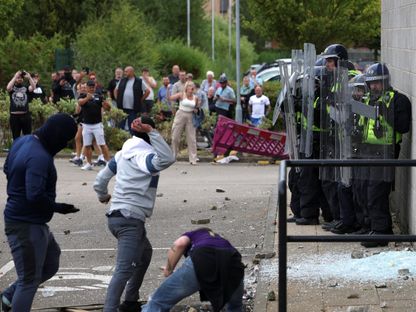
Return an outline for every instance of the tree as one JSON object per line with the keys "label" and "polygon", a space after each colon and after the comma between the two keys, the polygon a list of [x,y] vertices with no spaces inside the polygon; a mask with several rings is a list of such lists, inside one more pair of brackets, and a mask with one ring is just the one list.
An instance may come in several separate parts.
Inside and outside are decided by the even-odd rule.
{"label": "tree", "polygon": [[51,38],[47,38],[41,34],[37,33],[26,39],[18,38],[11,30],[0,42],[0,85],[4,87],[7,83],[18,70],[26,70],[31,73],[35,72],[39,73],[44,86],[48,85],[49,75],[54,69],[54,63],[55,49],[64,47],[64,39],[61,35],[57,34]]}
{"label": "tree", "polygon": [[[187,38],[187,1],[185,0],[176,1],[156,0],[149,1],[147,0],[131,0],[132,4],[136,6],[143,13],[148,25],[153,26],[156,30],[159,38],[163,40],[173,38],[186,42]],[[206,18],[203,6],[206,1],[200,0],[192,0],[191,3],[190,17],[191,45],[196,46],[205,51],[210,51],[210,32],[209,23]]]}
{"label": "tree", "polygon": [[[252,19],[244,19],[244,25],[256,31],[260,36],[278,41],[284,48],[302,48],[304,42],[311,42],[315,44],[318,51],[322,50],[329,44],[338,42],[347,45],[366,46],[373,48],[380,45],[379,39],[380,29],[380,0],[334,0],[330,1],[324,0],[247,0]],[[267,11],[267,16],[263,13]]]}
{"label": "tree", "polygon": [[104,83],[112,78],[115,67],[130,65],[134,67],[139,71],[143,66],[154,68],[158,62],[159,56],[154,46],[157,41],[154,28],[146,23],[143,14],[138,9],[127,3],[121,3],[116,6],[109,16],[100,18],[93,22],[91,21],[80,30],[76,38],[73,48],[75,52],[75,64],[78,69],[86,66],[99,73],[98,79]]}
{"label": "tree", "polygon": [[65,35],[70,39],[75,37],[78,30],[84,25],[95,19],[105,15],[111,11],[113,1],[107,0],[24,0],[6,0],[8,1],[17,2],[19,1],[23,3],[22,9],[13,18],[13,24],[12,28],[17,36],[27,38],[38,32],[49,38],[53,37],[57,32]]}
{"label": "tree", "polygon": [[[218,17],[215,21],[215,53],[216,57],[212,68],[218,77],[220,73],[226,73],[229,79],[235,79],[236,70],[235,63],[236,48],[235,31],[234,24],[232,28],[231,51],[231,60],[229,56],[229,46],[228,23],[224,18]],[[254,50],[254,45],[244,36],[240,36],[240,72],[244,73],[254,61],[258,57]]]}
{"label": "tree", "polygon": [[22,10],[24,2],[23,0],[4,0],[0,1],[0,34],[2,37],[6,35],[13,25],[13,19],[20,14],[23,10]]}

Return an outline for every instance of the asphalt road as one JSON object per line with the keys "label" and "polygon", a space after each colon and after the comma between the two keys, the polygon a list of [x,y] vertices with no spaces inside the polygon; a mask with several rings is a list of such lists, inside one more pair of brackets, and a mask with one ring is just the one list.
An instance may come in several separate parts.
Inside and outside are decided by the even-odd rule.
{"label": "asphalt road", "polygon": [[[192,224],[191,220],[209,219],[211,223],[207,225],[230,240],[242,252],[244,263],[250,263],[256,252],[261,251],[265,233],[269,206],[275,206],[274,197],[278,176],[278,166],[259,166],[252,164],[233,163],[226,165],[217,165],[202,163],[197,166],[191,166],[186,163],[177,163],[162,173],[159,181],[158,196],[153,216],[147,223],[148,236],[154,248],[153,258],[141,290],[141,296],[144,300],[163,280],[160,269],[165,263],[166,252],[174,240],[184,232],[201,226]],[[107,206],[99,203],[92,188],[92,184],[99,169],[88,172],[84,172],[63,159],[57,159],[56,164],[58,172],[57,201],[72,203],[82,210],[78,213],[70,216],[56,214],[50,223],[50,227],[62,249],[60,269],[56,276],[41,287],[35,298],[33,308],[99,303],[103,303],[107,286],[114,268],[116,241],[107,228],[106,212]],[[0,289],[4,288],[15,279],[15,274],[10,252],[4,233],[4,220],[0,217]],[[0,201],[2,208],[6,199],[6,181],[4,174],[0,180]],[[198,301],[198,297],[193,297],[186,302]],[[226,192],[217,192],[217,188]],[[2,165],[5,159],[0,159]]]}

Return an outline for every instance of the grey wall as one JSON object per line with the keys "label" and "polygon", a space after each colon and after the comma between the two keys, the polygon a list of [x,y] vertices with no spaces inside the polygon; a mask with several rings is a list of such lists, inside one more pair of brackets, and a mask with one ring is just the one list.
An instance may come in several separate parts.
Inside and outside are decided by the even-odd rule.
{"label": "grey wall", "polygon": [[[395,89],[407,95],[412,103],[416,103],[416,0],[382,0],[381,25],[381,60],[386,63],[390,71],[392,84]],[[408,230],[415,235],[416,231],[416,187],[415,183],[416,179],[416,168],[402,168],[397,170],[396,175],[396,191],[392,193],[391,200],[393,210],[396,214],[401,222],[401,226],[404,231]],[[416,151],[414,147],[416,142],[416,137],[411,133],[404,135],[400,158],[415,158]],[[412,104],[413,113],[412,116],[412,128],[415,128],[415,122],[416,110]]]}

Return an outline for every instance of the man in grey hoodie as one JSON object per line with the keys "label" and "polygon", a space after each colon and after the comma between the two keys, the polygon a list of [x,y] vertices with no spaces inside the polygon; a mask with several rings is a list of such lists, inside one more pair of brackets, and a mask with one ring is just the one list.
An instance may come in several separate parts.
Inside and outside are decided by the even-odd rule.
{"label": "man in grey hoodie", "polygon": [[[151,216],[154,207],[159,176],[159,172],[167,168],[175,162],[175,158],[169,146],[158,132],[154,129],[155,125],[151,118],[143,116],[132,121],[133,137],[127,140],[123,145],[122,150],[117,153],[113,159],[109,161],[106,167],[98,173],[94,186],[100,202],[107,203],[111,200],[111,205],[107,213],[108,221],[108,226],[111,232],[118,240],[116,268],[108,288],[103,312],[120,312],[138,311],[140,304],[138,303],[140,287],[152,256],[152,247],[146,235],[145,226],[145,219]],[[117,176],[112,196],[108,194],[108,183],[113,176]],[[120,298],[125,288],[125,300],[120,305]]]}

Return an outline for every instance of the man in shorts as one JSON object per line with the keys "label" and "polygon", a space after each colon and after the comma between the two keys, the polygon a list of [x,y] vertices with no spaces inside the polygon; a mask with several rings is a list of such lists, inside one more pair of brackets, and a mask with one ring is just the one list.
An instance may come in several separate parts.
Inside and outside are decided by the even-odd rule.
{"label": "man in shorts", "polygon": [[104,100],[101,94],[96,93],[96,85],[94,81],[90,80],[87,83],[87,94],[81,94],[78,100],[79,105],[82,107],[83,115],[83,127],[82,134],[83,138],[84,152],[87,162],[81,169],[84,170],[92,170],[92,144],[94,137],[101,150],[106,162],[110,159],[108,148],[105,141],[104,132],[104,128],[102,122],[102,107],[106,110],[110,110],[111,106],[108,102]]}

